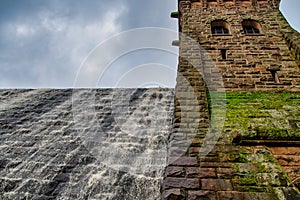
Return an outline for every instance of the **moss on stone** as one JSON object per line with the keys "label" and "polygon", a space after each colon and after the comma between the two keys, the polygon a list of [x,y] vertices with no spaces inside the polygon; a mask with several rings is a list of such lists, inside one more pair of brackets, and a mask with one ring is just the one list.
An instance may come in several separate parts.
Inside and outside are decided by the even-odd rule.
{"label": "moss on stone", "polygon": [[227,109],[225,126],[227,130],[235,134],[233,137],[239,136],[243,138],[256,139],[300,139],[300,111],[300,93],[276,92],[226,92],[227,100]]}

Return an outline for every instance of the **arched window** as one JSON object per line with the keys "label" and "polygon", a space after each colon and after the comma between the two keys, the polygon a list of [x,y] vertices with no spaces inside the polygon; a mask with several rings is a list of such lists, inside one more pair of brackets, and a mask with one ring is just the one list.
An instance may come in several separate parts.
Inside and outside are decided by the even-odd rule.
{"label": "arched window", "polygon": [[244,20],[242,24],[243,26],[244,31],[246,35],[258,35],[262,34],[262,31],[261,26],[257,21],[253,20]]}
{"label": "arched window", "polygon": [[210,5],[215,5],[216,6],[218,2],[216,1],[218,0],[207,0],[207,4]]}
{"label": "arched window", "polygon": [[202,4],[203,3],[199,0],[191,0],[192,7],[193,6],[201,6]]}
{"label": "arched window", "polygon": [[229,25],[226,21],[222,20],[216,20],[211,22],[211,30],[213,35],[230,35]]}

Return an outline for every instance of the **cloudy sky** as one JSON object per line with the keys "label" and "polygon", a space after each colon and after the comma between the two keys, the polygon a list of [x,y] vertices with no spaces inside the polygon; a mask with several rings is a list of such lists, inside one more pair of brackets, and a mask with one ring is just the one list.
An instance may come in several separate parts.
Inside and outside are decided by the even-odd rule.
{"label": "cloudy sky", "polygon": [[[123,31],[145,27],[157,27],[166,28],[177,31],[177,20],[169,18],[170,12],[176,10],[176,0],[153,0],[149,1],[143,0],[45,0],[0,0],[0,88],[16,88],[20,87],[24,88],[59,87],[73,87],[77,74],[92,50],[98,45],[110,37]],[[299,12],[300,4],[300,0],[282,0],[281,9],[295,29],[300,30]],[[138,58],[143,62],[134,64],[139,66],[144,62],[150,62],[159,63],[157,53],[147,50],[146,54],[151,56],[141,59],[139,58],[145,56],[145,53],[136,53],[130,58]],[[173,68],[176,69],[176,55],[166,54],[163,59],[169,60]],[[116,65],[125,63],[129,66],[133,62],[120,59],[112,65]],[[107,74],[114,74],[117,72],[112,70]],[[161,61],[163,65],[167,65],[167,62]],[[126,73],[126,71],[116,70],[122,73]],[[156,57],[156,59],[149,59],[149,57]]]}

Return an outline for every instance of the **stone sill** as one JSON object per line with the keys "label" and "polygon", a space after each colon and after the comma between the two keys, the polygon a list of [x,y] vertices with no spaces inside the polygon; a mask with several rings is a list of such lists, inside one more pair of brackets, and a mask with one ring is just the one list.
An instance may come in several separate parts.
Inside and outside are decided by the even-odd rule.
{"label": "stone sill", "polygon": [[244,36],[250,37],[248,36],[252,37],[263,36],[266,36],[263,34],[244,34]]}
{"label": "stone sill", "polygon": [[213,34],[210,36],[215,36],[213,37],[218,36],[222,36],[220,37],[225,36],[233,36],[230,34],[219,35],[217,34]]}

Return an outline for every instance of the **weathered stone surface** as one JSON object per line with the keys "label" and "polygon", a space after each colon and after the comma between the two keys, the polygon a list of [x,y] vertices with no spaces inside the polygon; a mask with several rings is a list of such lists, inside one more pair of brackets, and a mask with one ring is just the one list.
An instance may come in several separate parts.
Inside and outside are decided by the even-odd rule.
{"label": "weathered stone surface", "polygon": [[183,157],[175,158],[177,157],[172,158],[171,156],[169,163],[170,165],[179,166],[197,166],[199,165],[197,159],[197,157]]}
{"label": "weathered stone surface", "polygon": [[217,200],[217,197],[215,192],[211,191],[189,191],[188,194],[188,199],[191,200]]}
{"label": "weathered stone surface", "polygon": [[[277,6],[279,1],[259,1],[254,0],[244,1],[226,1],[210,2],[202,0],[194,1],[185,0],[180,2],[179,7],[180,12],[179,19],[179,29],[182,33],[199,42],[211,58],[212,62],[202,59],[202,61],[205,66],[203,76],[209,76],[207,86],[215,81],[212,75],[216,70],[210,66],[215,65],[222,75],[226,90],[237,91],[264,90],[292,90],[299,91],[300,71],[298,66],[300,53],[299,34],[290,27],[280,12]],[[204,57],[198,55],[196,51],[191,49],[191,43],[186,43],[181,40],[180,51],[182,56],[192,61]],[[259,23],[260,35],[255,35],[246,34],[242,25],[244,20],[250,19],[254,20]],[[222,20],[226,21],[229,34],[221,35],[212,34],[211,23],[215,20]],[[180,65],[181,69],[177,70],[180,72],[187,68],[184,65]]]}
{"label": "weathered stone surface", "polygon": [[240,192],[234,191],[221,191],[217,192],[218,199],[222,199],[226,200],[235,199],[254,200],[252,199],[263,200],[273,200],[277,199],[275,196],[269,193],[262,193],[264,192],[256,193]]}
{"label": "weathered stone surface", "polygon": [[[185,199],[284,199],[282,188],[291,184],[275,157],[281,158],[280,162],[283,166],[289,163],[295,167],[299,156],[290,154],[282,157],[275,156],[264,146],[248,148],[240,145],[242,138],[250,137],[252,139],[284,139],[299,138],[298,119],[300,115],[296,113],[299,109],[299,94],[291,92],[300,92],[299,43],[290,38],[298,39],[300,35],[292,31],[278,9],[280,0],[264,1],[251,0],[247,1],[212,1],[200,0],[196,1],[180,0],[178,4],[179,8],[179,30],[182,34],[180,38],[179,49],[180,54],[176,90],[173,131],[170,138],[174,145],[170,147],[169,166],[185,167],[185,178],[198,178],[201,184],[199,189],[185,188],[176,184],[169,184],[175,180],[177,174],[171,175],[164,179],[164,186],[167,182],[171,187],[179,187],[185,191]],[[220,107],[212,107],[212,102],[206,103],[206,98],[212,100],[211,96],[214,90],[221,91],[222,80],[226,91],[232,91],[226,93],[227,111],[221,118],[226,120],[220,135],[214,134],[208,135],[209,128],[214,129],[211,113],[221,111]],[[225,21],[229,34],[222,35],[212,34],[212,23],[215,19]],[[260,30],[260,34],[247,34],[243,26],[245,20],[253,19],[259,25],[255,27]],[[184,157],[187,161],[174,162],[179,156]],[[194,159],[195,163],[191,165],[186,156]],[[190,146],[184,146],[186,143],[185,139],[191,139]],[[274,93],[270,91],[283,91],[291,93]],[[198,97],[195,102],[191,93]],[[217,26],[223,26],[222,23],[217,22]],[[294,170],[288,174],[296,174]],[[198,105],[198,110],[192,108]],[[198,44],[204,48],[200,50]],[[172,150],[178,147],[177,151]]]}
{"label": "weathered stone surface", "polygon": [[184,177],[185,175],[185,169],[183,167],[179,167],[169,166],[165,169],[165,176],[178,177]]}
{"label": "weathered stone surface", "polygon": [[214,168],[199,168],[198,171],[198,176],[200,179],[205,178],[216,178],[216,169]]}
{"label": "weathered stone surface", "polygon": [[162,199],[167,200],[184,200],[185,198],[185,196],[182,190],[178,189],[168,189],[170,190],[165,190],[163,194],[162,195]]}
{"label": "weathered stone surface", "polygon": [[166,177],[164,181],[163,188],[169,189],[172,188],[192,189],[195,189],[200,188],[199,181],[199,179],[197,178],[180,178]]}
{"label": "weathered stone surface", "polygon": [[220,191],[229,191],[233,189],[232,185],[230,180],[222,179],[201,179],[201,189],[205,190]]}

